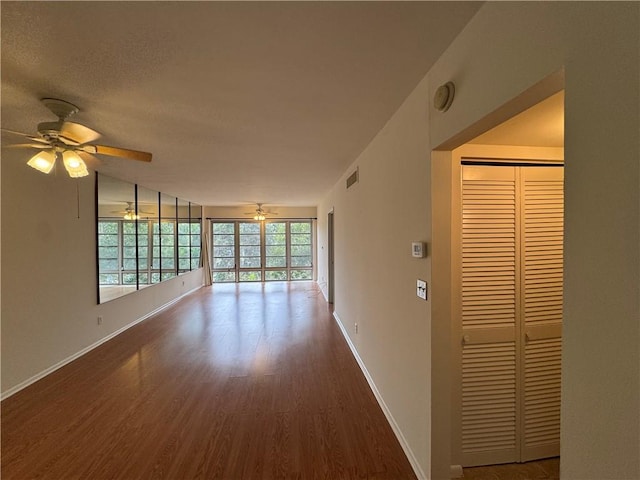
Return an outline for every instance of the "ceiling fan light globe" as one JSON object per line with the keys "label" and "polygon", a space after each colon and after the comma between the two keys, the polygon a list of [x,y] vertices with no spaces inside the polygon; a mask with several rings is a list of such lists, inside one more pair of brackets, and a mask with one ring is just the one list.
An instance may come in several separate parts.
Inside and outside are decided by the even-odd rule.
{"label": "ceiling fan light globe", "polygon": [[78,178],[90,175],[89,174],[86,165],[82,158],[75,152],[71,150],[67,150],[63,152],[63,159],[64,165],[68,173],[71,178]]}
{"label": "ceiling fan light globe", "polygon": [[48,151],[41,151],[32,157],[27,163],[27,165],[43,173],[47,174],[51,172],[55,163],[56,159],[55,153]]}
{"label": "ceiling fan light globe", "polygon": [[68,172],[69,176],[72,178],[79,178],[84,177],[89,175],[89,173],[87,169],[85,168],[84,170],[80,169],[76,171],[72,172]]}

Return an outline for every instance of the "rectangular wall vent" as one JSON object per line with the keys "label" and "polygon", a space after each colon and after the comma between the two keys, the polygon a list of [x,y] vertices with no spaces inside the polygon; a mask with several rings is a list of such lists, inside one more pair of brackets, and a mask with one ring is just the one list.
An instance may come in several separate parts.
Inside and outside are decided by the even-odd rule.
{"label": "rectangular wall vent", "polygon": [[346,185],[347,189],[359,181],[358,171],[358,167],[346,180]]}

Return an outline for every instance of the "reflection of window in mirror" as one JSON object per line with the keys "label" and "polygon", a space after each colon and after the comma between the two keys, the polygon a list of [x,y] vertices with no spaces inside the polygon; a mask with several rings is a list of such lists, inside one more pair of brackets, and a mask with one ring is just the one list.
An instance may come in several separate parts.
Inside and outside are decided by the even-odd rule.
{"label": "reflection of window in mirror", "polygon": [[159,192],[138,186],[138,209],[140,217],[138,221],[138,288],[144,288],[154,283],[159,283],[160,279],[159,262],[159,252],[158,247],[153,242],[153,229],[159,220]]}
{"label": "reflection of window in mirror", "polygon": [[191,267],[190,254],[191,256],[190,245],[190,229],[189,206],[189,202],[178,198],[177,203],[177,225],[178,245],[177,249],[178,253],[177,257],[178,267],[178,274],[181,274],[190,271]]}
{"label": "reflection of window in mirror", "polygon": [[200,260],[202,208],[184,200],[120,180],[96,174],[98,295],[98,302],[102,303],[171,278],[178,274],[199,268]]}
{"label": "reflection of window in mirror", "polygon": [[160,275],[161,281],[169,279],[177,275],[176,235],[177,231],[176,226],[176,197],[165,194],[161,194],[159,235],[160,255]]}
{"label": "reflection of window in mirror", "polygon": [[201,265],[201,246],[202,238],[201,234],[202,222],[202,206],[190,203],[189,207],[190,221],[190,264],[191,270],[198,269]]}
{"label": "reflection of window in mirror", "polygon": [[97,175],[97,256],[99,299],[101,303],[121,296],[136,290],[135,243],[135,185],[102,175]]}

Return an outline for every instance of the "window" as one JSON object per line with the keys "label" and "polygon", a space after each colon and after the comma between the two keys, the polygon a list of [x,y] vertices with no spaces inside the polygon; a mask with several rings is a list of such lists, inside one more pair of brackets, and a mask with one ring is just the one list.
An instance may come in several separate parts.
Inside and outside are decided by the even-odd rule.
{"label": "window", "polygon": [[308,268],[312,266],[312,253],[311,226],[311,222],[290,222],[291,251],[290,255],[291,261],[291,267],[295,269],[291,271],[292,280],[312,280],[312,271]]}
{"label": "window", "polygon": [[212,269],[214,282],[280,281],[293,280],[313,280],[313,256],[312,225],[310,220],[290,221],[268,221],[262,222],[213,220],[212,225]]}
{"label": "window", "polygon": [[286,222],[271,222],[265,224],[265,233],[264,237],[265,251],[265,266],[267,270],[265,273],[265,280],[269,281],[284,280],[288,280],[288,274],[286,269],[287,265],[287,249]]}
{"label": "window", "polygon": [[212,252],[213,258],[212,265],[214,282],[236,282],[235,241],[236,236],[235,231],[235,222],[227,222],[219,223],[214,222],[212,225],[212,241],[213,245]]}

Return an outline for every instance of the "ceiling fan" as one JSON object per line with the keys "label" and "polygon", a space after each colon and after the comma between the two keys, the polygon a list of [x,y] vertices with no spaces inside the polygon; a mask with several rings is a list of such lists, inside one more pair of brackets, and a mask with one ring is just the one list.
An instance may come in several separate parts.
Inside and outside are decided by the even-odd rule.
{"label": "ceiling fan", "polygon": [[95,159],[92,154],[98,154],[112,156],[146,162],[150,162],[152,158],[152,153],[94,144],[101,135],[90,128],[78,123],[67,121],[70,117],[79,111],[78,107],[63,100],[51,98],[44,98],[40,101],[53,113],[58,117],[57,121],[39,123],[37,127],[37,135],[32,135],[2,128],[3,132],[24,137],[30,140],[30,143],[14,144],[8,146],[18,148],[30,148],[42,150],[30,159],[26,164],[44,173],[50,173],[54,166],[58,155],[62,156],[64,165],[70,177],[76,178],[89,175],[84,159]]}
{"label": "ceiling fan", "polygon": [[130,201],[126,201],[127,207],[122,211],[111,211],[111,213],[122,215],[125,220],[137,220],[141,218],[140,214],[148,215],[152,215],[154,213],[141,210],[140,209],[137,215],[134,206],[134,202]]}
{"label": "ceiling fan", "polygon": [[271,216],[279,214],[272,212],[268,212],[262,208],[263,204],[261,203],[256,203],[257,207],[255,211],[256,212],[245,212],[245,214],[250,215],[254,215],[252,219],[261,221],[265,220],[267,215]]}

